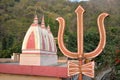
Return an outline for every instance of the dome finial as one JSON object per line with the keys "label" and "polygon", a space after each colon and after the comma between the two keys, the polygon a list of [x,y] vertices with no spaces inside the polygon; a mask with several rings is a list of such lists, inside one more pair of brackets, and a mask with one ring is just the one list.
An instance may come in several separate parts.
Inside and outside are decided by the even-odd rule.
{"label": "dome finial", "polygon": [[45,28],[44,16],[45,15],[42,16],[41,27],[44,28]]}
{"label": "dome finial", "polygon": [[34,24],[38,24],[38,18],[36,12],[37,11],[37,7],[36,6],[35,13],[33,24],[34,22]]}
{"label": "dome finial", "polygon": [[49,24],[48,24],[47,28],[48,32],[51,32]]}
{"label": "dome finial", "polygon": [[36,24],[38,24],[38,19],[37,15],[35,15],[33,23]]}

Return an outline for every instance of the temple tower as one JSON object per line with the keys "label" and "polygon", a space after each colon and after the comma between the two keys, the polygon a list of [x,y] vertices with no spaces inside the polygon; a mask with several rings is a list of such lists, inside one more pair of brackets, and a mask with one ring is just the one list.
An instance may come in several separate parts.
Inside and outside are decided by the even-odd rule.
{"label": "temple tower", "polygon": [[20,56],[20,65],[49,65],[56,64],[57,62],[57,52],[56,45],[54,39],[54,38],[51,31],[50,30],[50,26],[49,26],[46,28],[44,20],[44,16],[43,15],[42,20],[40,26],[38,23],[38,19],[37,15],[35,15],[34,20],[27,32],[24,38],[22,46],[22,54]]}

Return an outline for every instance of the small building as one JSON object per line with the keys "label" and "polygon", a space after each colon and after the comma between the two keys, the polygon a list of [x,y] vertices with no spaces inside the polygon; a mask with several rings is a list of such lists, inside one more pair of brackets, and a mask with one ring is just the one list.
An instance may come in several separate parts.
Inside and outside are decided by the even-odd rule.
{"label": "small building", "polygon": [[20,65],[50,65],[57,64],[57,50],[53,35],[52,34],[51,30],[50,32],[50,28],[49,24],[46,28],[44,20],[44,15],[42,18],[41,24],[38,24],[38,19],[36,14],[33,22],[27,32],[24,38],[22,46],[22,54],[20,56]]}
{"label": "small building", "polygon": [[[36,14],[33,21],[33,22],[26,33],[26,34],[23,41],[22,48],[22,54],[20,54],[20,60],[18,64],[18,57],[17,59],[16,54],[17,53],[13,54],[12,59],[16,61],[17,62],[4,63],[0,63],[0,79],[8,80],[10,79],[15,80],[17,79],[15,79],[16,75],[18,79],[17,80],[28,80],[26,79],[35,80],[39,80],[34,77],[40,78],[38,79],[41,80],[61,80],[67,78],[68,78],[67,73],[67,67],[63,65],[66,65],[66,63],[64,64],[58,63],[57,52],[56,44],[55,43],[54,38],[50,29],[50,28],[49,24],[46,28],[44,20],[44,15],[42,18],[41,24],[38,24],[38,18]],[[25,79],[21,78],[23,77],[27,77]],[[4,78],[2,77],[6,77],[6,79]],[[8,77],[10,78],[7,78]]]}

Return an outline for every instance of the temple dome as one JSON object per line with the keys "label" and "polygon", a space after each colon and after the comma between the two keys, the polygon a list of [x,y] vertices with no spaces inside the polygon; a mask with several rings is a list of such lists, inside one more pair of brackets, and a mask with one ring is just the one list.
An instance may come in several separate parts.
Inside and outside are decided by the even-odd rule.
{"label": "temple dome", "polygon": [[46,29],[44,21],[44,17],[43,15],[41,23],[39,26],[38,21],[37,15],[35,15],[34,20],[27,32],[24,38],[22,46],[22,53],[36,53],[45,54],[43,53],[48,54],[56,54],[57,52],[56,45],[54,39],[54,38],[51,31],[50,32],[50,27],[49,25]]}

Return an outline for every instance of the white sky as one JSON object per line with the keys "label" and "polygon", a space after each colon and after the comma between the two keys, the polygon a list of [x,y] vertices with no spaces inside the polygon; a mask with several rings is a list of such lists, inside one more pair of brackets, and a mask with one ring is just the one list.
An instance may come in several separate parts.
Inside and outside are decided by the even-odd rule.
{"label": "white sky", "polygon": [[87,0],[69,0],[73,2],[76,1],[78,2],[83,1],[89,1]]}

